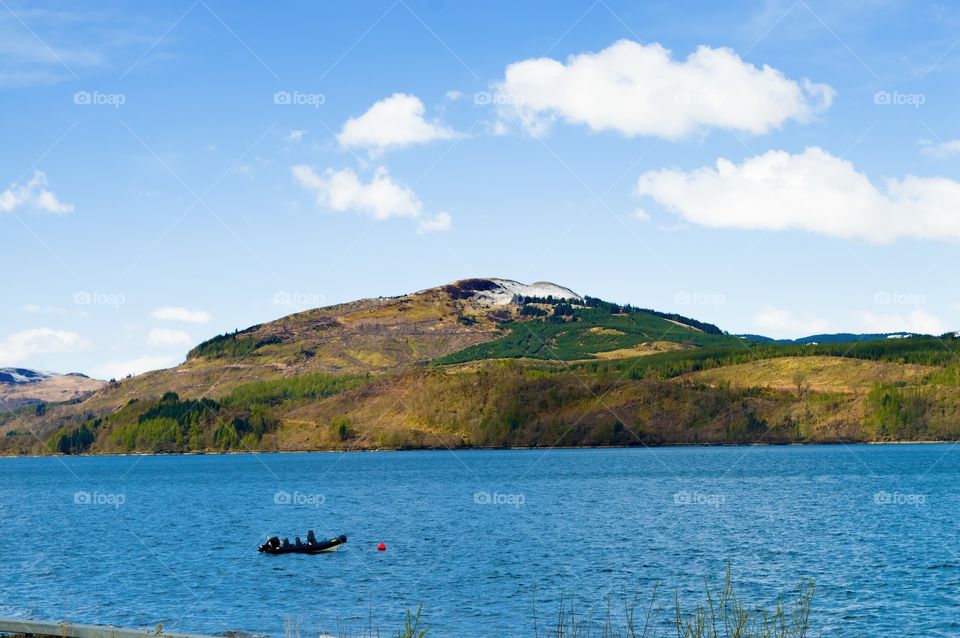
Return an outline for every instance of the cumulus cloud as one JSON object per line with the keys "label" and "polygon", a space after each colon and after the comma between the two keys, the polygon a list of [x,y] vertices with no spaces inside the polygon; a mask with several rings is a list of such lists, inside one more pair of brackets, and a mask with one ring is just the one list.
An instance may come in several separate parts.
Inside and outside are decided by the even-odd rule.
{"label": "cumulus cloud", "polygon": [[396,93],[375,103],[365,113],[346,122],[337,137],[338,142],[345,148],[359,148],[368,150],[372,155],[377,156],[388,150],[457,137],[458,133],[439,121],[428,121],[424,119],[425,106],[417,96],[400,93]]}
{"label": "cumulus cloud", "polygon": [[938,142],[934,142],[930,140],[920,140],[921,152],[925,155],[941,159],[960,156],[960,139]]}
{"label": "cumulus cloud", "polygon": [[92,344],[75,332],[45,328],[35,328],[21,331],[8,336],[0,342],[0,365],[15,365],[21,363],[38,354],[81,352],[90,348]]}
{"label": "cumulus cloud", "polygon": [[[350,168],[340,170],[328,169],[320,175],[307,165],[296,165],[291,168],[295,182],[314,195],[318,206],[340,212],[350,211],[370,216],[379,221],[395,217],[423,218],[423,203],[411,188],[393,179],[385,167],[376,168],[370,182],[365,182]],[[419,227],[423,232],[449,229],[453,220],[448,213],[441,212],[431,218],[422,220]]]}
{"label": "cumulus cloud", "polygon": [[26,184],[13,184],[0,194],[0,212],[12,212],[20,208],[25,207],[56,214],[64,214],[74,211],[73,205],[61,202],[57,196],[46,188],[47,184],[47,178],[44,172],[38,170]]}
{"label": "cumulus cloud", "polygon": [[113,359],[93,368],[90,372],[91,376],[102,379],[119,379],[131,375],[138,375],[148,371],[174,367],[179,361],[178,357],[164,356],[143,356],[134,359],[117,361]]}
{"label": "cumulus cloud", "polygon": [[159,348],[190,345],[193,341],[192,337],[187,333],[181,330],[161,328],[155,328],[150,330],[147,336],[147,346]]}
{"label": "cumulus cloud", "polygon": [[151,317],[158,320],[183,322],[190,323],[206,323],[210,321],[212,317],[208,312],[201,310],[193,309],[189,309],[182,307],[161,307],[151,311]]}
{"label": "cumulus cloud", "polygon": [[566,63],[550,58],[533,58],[510,64],[491,101],[505,120],[518,120],[530,134],[543,134],[556,120],[587,125],[592,131],[613,131],[628,137],[643,135],[679,139],[706,128],[721,128],[761,135],[789,120],[806,121],[830,107],[835,91],[827,85],[789,79],[781,72],[766,65],[759,67],[745,62],[731,49],[702,46],[682,61],[674,59],[671,51],[656,43],[647,45],[628,40],[621,40],[600,51],[570,56]]}
{"label": "cumulus cloud", "polygon": [[385,167],[381,167],[376,170],[370,182],[364,184],[358,175],[351,169],[347,168],[339,171],[328,169],[322,174],[317,174],[311,167],[304,165],[292,166],[292,171],[295,181],[304,188],[315,195],[318,205],[340,212],[351,210],[369,215],[380,220],[398,216],[417,217],[421,214],[422,203],[412,189],[394,180]]}
{"label": "cumulus cloud", "polygon": [[769,306],[764,308],[754,316],[753,322],[763,335],[778,338],[796,338],[829,332],[831,328],[830,322],[825,319],[809,314],[798,316],[785,309]]}
{"label": "cumulus cloud", "polygon": [[850,162],[833,156],[820,148],[812,147],[797,155],[775,150],[750,158],[739,164],[723,159],[718,160],[715,167],[705,167],[689,171],[670,169],[649,171],[639,176],[637,194],[648,196],[687,221],[708,227],[771,230],[803,230],[841,238],[858,238],[880,243],[902,238],[960,240],[960,183],[951,179],[908,176],[901,179],[886,179],[881,186],[875,185]]}
{"label": "cumulus cloud", "polygon": [[450,230],[452,226],[452,218],[447,212],[440,212],[430,218],[425,219],[419,223],[417,232],[421,234]]}

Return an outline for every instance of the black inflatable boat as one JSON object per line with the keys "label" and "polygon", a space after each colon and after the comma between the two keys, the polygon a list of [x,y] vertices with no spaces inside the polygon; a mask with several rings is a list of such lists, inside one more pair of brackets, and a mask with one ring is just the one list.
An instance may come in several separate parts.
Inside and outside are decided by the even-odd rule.
{"label": "black inflatable boat", "polygon": [[265,543],[258,548],[258,552],[270,554],[287,554],[291,553],[308,554],[315,554],[335,551],[343,544],[347,542],[347,536],[343,535],[327,540],[317,540],[312,530],[308,532],[306,543],[301,542],[300,537],[296,538],[294,544],[285,538],[272,537]]}

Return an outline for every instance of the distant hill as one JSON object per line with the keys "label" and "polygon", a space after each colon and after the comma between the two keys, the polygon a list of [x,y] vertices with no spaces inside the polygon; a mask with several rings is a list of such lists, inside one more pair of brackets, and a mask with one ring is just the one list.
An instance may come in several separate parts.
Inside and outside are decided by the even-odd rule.
{"label": "distant hill", "polygon": [[26,405],[48,402],[60,402],[84,398],[104,385],[103,381],[95,380],[79,373],[61,374],[32,370],[31,368],[0,368],[0,412],[12,411]]}
{"label": "distant hill", "polygon": [[718,326],[676,314],[612,303],[548,282],[525,284],[505,279],[476,277],[401,296],[372,298],[311,310],[208,339],[191,350],[183,364],[104,385],[100,381],[92,393],[40,398],[35,389],[68,376],[37,379],[32,371],[7,371],[11,388],[31,388],[27,402],[44,402],[40,408],[11,402],[0,416],[0,453],[78,453],[349,449],[488,446],[625,445],[697,443],[954,439],[960,436],[960,366],[952,354],[960,347],[958,336],[822,334],[788,342],[726,333]]}
{"label": "distant hill", "polygon": [[876,340],[905,338],[923,336],[917,333],[901,332],[893,333],[840,333],[820,334],[794,339],[776,339],[754,334],[742,334],[737,336],[743,339],[763,343],[805,344],[850,343]]}
{"label": "distant hill", "polygon": [[5,386],[17,386],[35,383],[52,377],[52,374],[24,368],[19,368],[8,367],[4,368],[0,368],[0,385]]}

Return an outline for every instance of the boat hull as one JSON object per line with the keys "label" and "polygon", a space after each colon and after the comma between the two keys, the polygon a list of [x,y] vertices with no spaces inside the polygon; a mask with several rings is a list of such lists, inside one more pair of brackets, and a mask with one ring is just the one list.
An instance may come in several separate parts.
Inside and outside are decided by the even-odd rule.
{"label": "boat hull", "polygon": [[282,545],[276,537],[272,539],[258,548],[259,552],[273,555],[286,554],[309,554],[307,555],[326,553],[337,551],[339,547],[347,542],[347,535],[342,535],[328,540],[296,545],[292,544]]}

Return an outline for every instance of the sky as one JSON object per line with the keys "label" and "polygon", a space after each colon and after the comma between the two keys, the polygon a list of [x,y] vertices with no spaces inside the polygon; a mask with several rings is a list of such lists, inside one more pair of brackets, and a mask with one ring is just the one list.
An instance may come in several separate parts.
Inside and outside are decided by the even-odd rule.
{"label": "sky", "polygon": [[0,250],[3,261],[0,364],[112,378],[178,364],[190,347],[207,338],[309,308],[367,297],[398,295],[473,276],[556,282],[586,295],[692,316],[732,332],[794,337],[825,332],[945,331],[960,329],[960,292],[955,284],[960,236],[960,123],[955,116],[960,95],[960,6],[922,1],[591,2],[410,0],[258,3],[234,0],[84,3],[0,0]]}

